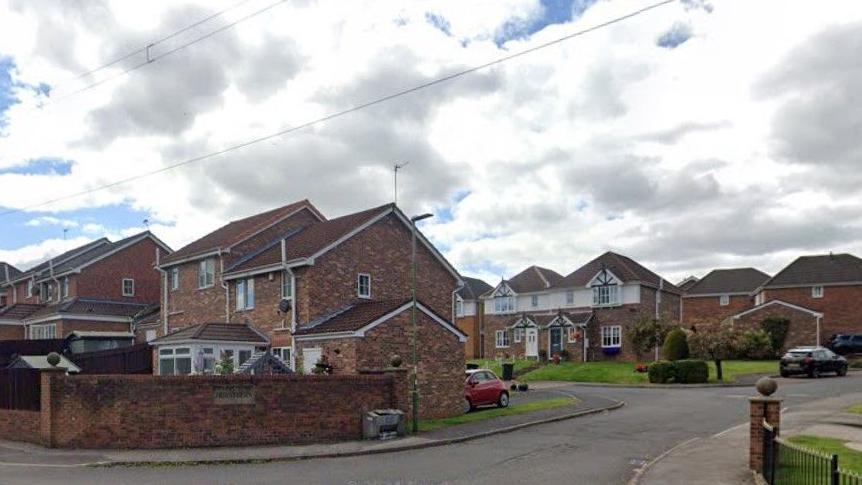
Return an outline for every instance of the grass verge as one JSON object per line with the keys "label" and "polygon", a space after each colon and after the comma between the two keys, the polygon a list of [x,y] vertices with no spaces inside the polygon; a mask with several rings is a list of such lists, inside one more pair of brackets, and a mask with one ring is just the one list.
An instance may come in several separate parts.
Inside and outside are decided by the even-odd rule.
{"label": "grass verge", "polygon": [[513,404],[506,408],[479,409],[466,414],[447,418],[420,420],[419,425],[419,432],[430,431],[446,427],[485,420],[503,416],[507,416],[523,414],[537,411],[562,407],[576,404],[579,400],[569,397],[563,397],[518,404]]}
{"label": "grass verge", "polygon": [[[646,374],[634,372],[635,363],[623,362],[593,362],[581,363],[565,362],[558,365],[550,364],[522,376],[521,380],[528,381],[562,381],[625,384],[644,384],[649,382]],[[778,366],[777,361],[723,361],[722,365],[724,377],[724,382],[733,382],[740,376],[748,374],[771,374],[777,372]],[[717,382],[714,363],[709,362],[710,372],[710,382]]]}
{"label": "grass verge", "polygon": [[850,406],[847,410],[848,413],[855,414],[862,414],[862,404],[857,404]]}
{"label": "grass verge", "polygon": [[[480,367],[478,368],[488,369],[494,372],[498,377],[502,377],[502,367],[501,362],[493,359],[473,359],[466,362],[476,364]],[[521,370],[535,364],[536,360],[520,359],[516,359],[514,362],[514,371],[516,374]],[[511,362],[510,360],[505,362]]]}
{"label": "grass verge", "polygon": [[[851,449],[845,446],[845,442],[838,439],[804,435],[789,437],[791,443],[816,451],[830,455],[834,454],[838,455],[838,464],[840,469],[851,471],[857,473],[862,473],[862,452]],[[792,474],[793,465],[782,465],[782,469],[790,469]]]}

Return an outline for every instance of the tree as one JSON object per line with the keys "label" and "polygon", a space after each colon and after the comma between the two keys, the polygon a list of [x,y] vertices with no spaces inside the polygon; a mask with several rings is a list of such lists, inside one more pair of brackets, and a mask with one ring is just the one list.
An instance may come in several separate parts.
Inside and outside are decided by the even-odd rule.
{"label": "tree", "polygon": [[639,359],[640,355],[652,352],[664,342],[665,338],[672,328],[660,320],[656,320],[652,316],[643,314],[627,333],[629,340]]}
{"label": "tree", "polygon": [[760,328],[769,335],[771,349],[775,355],[780,355],[782,349],[790,326],[790,320],[783,317],[773,316],[769,316],[760,323]]}
{"label": "tree", "polygon": [[676,328],[667,334],[662,347],[662,352],[664,360],[673,361],[687,359],[690,353],[689,347],[686,334],[682,329]]}
{"label": "tree", "polygon": [[233,374],[234,370],[234,364],[232,356],[224,352],[222,352],[219,360],[215,366],[216,373],[223,375]]}
{"label": "tree", "polygon": [[740,337],[739,333],[731,327],[723,325],[702,328],[688,337],[688,342],[691,353],[696,357],[705,360],[712,360],[715,364],[716,368],[717,380],[723,380],[722,364],[722,360],[730,359],[734,357],[738,354],[740,345]]}

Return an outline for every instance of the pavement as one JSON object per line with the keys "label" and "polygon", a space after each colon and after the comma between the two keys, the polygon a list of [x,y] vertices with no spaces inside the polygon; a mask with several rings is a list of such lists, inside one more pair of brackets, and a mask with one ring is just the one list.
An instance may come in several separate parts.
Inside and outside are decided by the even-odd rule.
{"label": "pavement", "polygon": [[[749,423],[743,423],[707,437],[695,437],[681,443],[645,465],[629,483],[642,485],[675,484],[707,485],[740,484],[755,483],[748,469]],[[850,442],[862,443],[862,415],[849,414],[845,411],[851,404],[862,403],[862,392],[852,392],[835,397],[829,397],[783,408],[780,430],[781,436],[810,435],[838,438]],[[796,380],[778,379],[786,385],[791,384]]]}

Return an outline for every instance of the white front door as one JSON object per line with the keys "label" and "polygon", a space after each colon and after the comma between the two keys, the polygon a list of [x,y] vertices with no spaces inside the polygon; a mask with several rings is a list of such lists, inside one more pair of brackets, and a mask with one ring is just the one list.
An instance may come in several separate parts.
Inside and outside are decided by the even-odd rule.
{"label": "white front door", "polygon": [[525,351],[527,357],[538,357],[538,346],[537,329],[533,328],[526,328],[526,347]]}
{"label": "white front door", "polygon": [[322,353],[322,349],[318,347],[319,348],[305,348],[302,350],[303,360],[303,372],[306,374],[311,374],[319,361],[321,357]]}

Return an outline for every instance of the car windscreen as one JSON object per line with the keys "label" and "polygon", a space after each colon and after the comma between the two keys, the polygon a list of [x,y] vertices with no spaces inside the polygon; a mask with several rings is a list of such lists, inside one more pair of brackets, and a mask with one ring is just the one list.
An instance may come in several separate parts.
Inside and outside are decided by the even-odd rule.
{"label": "car windscreen", "polygon": [[802,358],[806,357],[811,356],[812,353],[808,351],[790,351],[784,356],[787,358]]}

